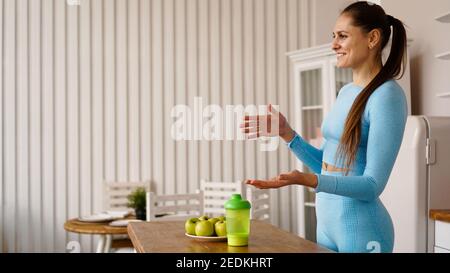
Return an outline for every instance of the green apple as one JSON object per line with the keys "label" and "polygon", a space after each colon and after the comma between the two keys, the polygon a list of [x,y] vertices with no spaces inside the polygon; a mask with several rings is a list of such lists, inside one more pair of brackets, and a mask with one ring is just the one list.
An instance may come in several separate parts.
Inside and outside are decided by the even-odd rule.
{"label": "green apple", "polygon": [[221,221],[225,221],[226,220],[225,216],[220,216],[216,218],[220,219],[218,220]]}
{"label": "green apple", "polygon": [[198,236],[213,236],[214,232],[214,227],[212,223],[210,221],[206,220],[201,220],[199,221],[198,221],[195,227],[195,234]]}
{"label": "green apple", "polygon": [[186,233],[190,234],[191,235],[196,235],[195,231],[196,225],[199,220],[198,218],[189,218],[185,223],[185,229]]}
{"label": "green apple", "polygon": [[207,220],[210,218],[208,216],[204,215],[198,218],[200,220]]}
{"label": "green apple", "polygon": [[217,223],[216,221],[214,228],[215,226],[215,231],[217,235],[217,236],[222,237],[220,236],[225,236],[227,235],[226,226],[226,221],[218,221]]}
{"label": "green apple", "polygon": [[[212,223],[212,224],[214,228],[215,223],[219,221],[219,219],[217,218],[211,218],[207,220]],[[212,235],[215,235],[215,231],[214,234]]]}
{"label": "green apple", "polygon": [[210,221],[213,225],[217,222],[221,220],[218,218],[211,218],[207,220]]}

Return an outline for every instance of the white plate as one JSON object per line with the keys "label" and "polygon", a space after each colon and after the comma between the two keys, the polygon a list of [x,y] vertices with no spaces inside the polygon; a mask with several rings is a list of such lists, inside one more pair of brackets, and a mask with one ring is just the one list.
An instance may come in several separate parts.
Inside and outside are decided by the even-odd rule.
{"label": "white plate", "polygon": [[110,226],[119,227],[125,227],[129,224],[127,223],[134,222],[142,222],[142,220],[134,219],[126,219],[124,220],[117,220],[110,223],[109,224]]}
{"label": "white plate", "polygon": [[194,239],[200,241],[207,241],[214,242],[223,241],[227,241],[227,236],[223,236],[217,237],[219,236],[199,236],[191,235],[187,233],[185,233],[186,236]]}
{"label": "white plate", "polygon": [[103,214],[98,214],[83,216],[79,217],[78,220],[82,222],[104,222],[111,221],[115,219],[114,217],[108,214],[105,214],[101,213]]}

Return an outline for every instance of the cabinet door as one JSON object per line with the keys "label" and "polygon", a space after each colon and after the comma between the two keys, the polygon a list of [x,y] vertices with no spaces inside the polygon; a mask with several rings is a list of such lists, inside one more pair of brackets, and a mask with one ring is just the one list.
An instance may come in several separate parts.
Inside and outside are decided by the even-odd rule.
{"label": "cabinet door", "polygon": [[[324,96],[326,88],[324,84],[324,80],[326,77],[326,70],[319,68],[307,70],[301,72],[302,92],[301,117],[301,133],[303,138],[316,148],[320,148],[322,141],[321,126],[324,114]],[[316,229],[315,198],[315,192],[309,188],[304,188],[303,196],[304,194],[305,232],[305,239],[316,242]],[[313,172],[305,165],[303,165],[302,172],[309,173]]]}
{"label": "cabinet door", "polygon": [[352,70],[349,68],[338,68],[336,65],[336,59],[334,58],[330,60],[330,68],[331,72],[329,78],[329,80],[330,88],[326,98],[329,98],[329,106],[328,110],[331,108],[335,101],[339,92],[340,92],[341,88],[347,84],[352,82],[353,80]]}
{"label": "cabinet door", "polygon": [[[297,66],[295,72],[295,87],[296,123],[296,127],[297,131],[305,140],[315,147],[320,148],[322,142],[321,127],[324,114],[324,97],[328,88],[327,74],[329,74],[327,62],[325,59],[321,61],[302,63]],[[315,229],[316,225],[315,204],[315,197],[313,192],[303,187],[299,187],[297,194],[299,204],[298,211],[299,235],[311,241],[316,241],[316,234]],[[313,172],[309,168],[298,161],[298,169],[304,172],[309,173]]]}
{"label": "cabinet door", "polygon": [[435,226],[435,246],[440,247],[446,249],[450,249],[450,223],[440,221],[436,221]]}

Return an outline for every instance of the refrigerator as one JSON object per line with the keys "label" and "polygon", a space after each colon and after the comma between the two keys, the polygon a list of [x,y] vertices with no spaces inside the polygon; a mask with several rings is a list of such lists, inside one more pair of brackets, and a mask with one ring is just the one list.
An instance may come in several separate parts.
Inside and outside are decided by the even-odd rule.
{"label": "refrigerator", "polygon": [[381,196],[381,200],[391,215],[394,224],[395,236],[394,252],[422,253],[433,252],[434,240],[434,221],[428,218],[430,209],[450,209],[450,117],[409,116],[407,122],[403,139],[400,150],[387,185]]}

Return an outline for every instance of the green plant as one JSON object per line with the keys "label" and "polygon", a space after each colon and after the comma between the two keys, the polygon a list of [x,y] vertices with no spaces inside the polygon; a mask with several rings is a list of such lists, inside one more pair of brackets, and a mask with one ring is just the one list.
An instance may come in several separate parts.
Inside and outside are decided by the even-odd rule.
{"label": "green plant", "polygon": [[140,188],[136,188],[132,193],[127,196],[128,202],[128,207],[133,208],[136,210],[144,210],[146,206],[146,191],[144,187],[138,187]]}

